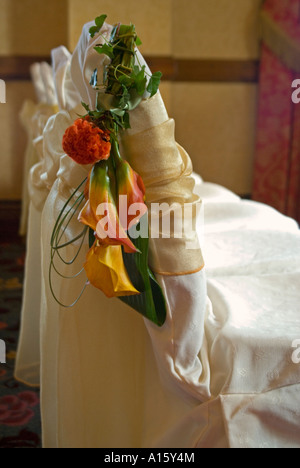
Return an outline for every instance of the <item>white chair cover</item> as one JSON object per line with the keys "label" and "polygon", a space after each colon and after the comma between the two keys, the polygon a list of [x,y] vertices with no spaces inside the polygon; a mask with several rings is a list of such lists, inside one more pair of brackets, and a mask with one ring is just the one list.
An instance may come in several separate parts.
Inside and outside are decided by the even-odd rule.
{"label": "white chair cover", "polygon": [[[185,276],[158,276],[166,295],[168,306],[167,323],[160,329],[142,319],[139,315],[117,300],[108,300],[96,289],[89,287],[80,301],[70,310],[62,308],[54,301],[49,288],[50,239],[52,228],[61,209],[74,189],[85,177],[89,168],[76,165],[61,150],[61,140],[64,129],[73,122],[74,117],[62,111],[52,121],[47,142],[49,154],[60,156],[60,169],[44,208],[42,222],[42,304],[41,329],[43,438],[45,447],[169,447],[173,448],[200,447],[300,447],[299,379],[300,367],[292,362],[293,340],[299,338],[300,326],[299,310],[300,250],[300,237],[297,224],[269,208],[252,202],[244,202],[221,187],[197,183],[195,192],[206,195],[205,212],[205,239],[204,250],[207,267],[207,283],[203,271]],[[88,41],[86,27],[77,48],[84,53],[73,56],[72,77],[82,97],[92,105],[94,98],[87,87],[84,69],[90,70],[85,57],[91,57],[92,42]],[[142,132],[154,131],[167,120],[166,112],[153,113],[152,100],[143,107],[144,119],[136,119],[130,136],[137,139]],[[66,303],[73,302],[85,281],[84,275],[70,282],[54,276],[53,285],[59,298]],[[86,256],[87,246],[80,254],[72,269],[63,268],[61,274],[68,275],[80,270]],[[65,236],[71,239],[80,227],[75,218],[68,228]],[[76,245],[68,248],[67,257],[73,258]]]}
{"label": "white chair cover", "polygon": [[[41,297],[41,216],[45,201],[55,179],[59,166],[59,158],[47,142],[52,129],[54,117],[50,118],[58,110],[54,103],[58,102],[60,109],[70,109],[80,104],[80,99],[69,77],[69,66],[71,54],[62,46],[52,52],[53,64],[53,69],[46,63],[36,64],[32,68],[32,73],[39,98],[43,100],[43,104],[36,106],[34,104],[30,122],[31,128],[30,150],[34,156],[35,165],[29,164],[30,170],[28,176],[28,190],[30,199],[29,210],[26,262],[23,301],[21,316],[21,327],[15,372],[16,378],[32,386],[40,386],[40,319]],[[62,128],[64,123],[61,119]]]}

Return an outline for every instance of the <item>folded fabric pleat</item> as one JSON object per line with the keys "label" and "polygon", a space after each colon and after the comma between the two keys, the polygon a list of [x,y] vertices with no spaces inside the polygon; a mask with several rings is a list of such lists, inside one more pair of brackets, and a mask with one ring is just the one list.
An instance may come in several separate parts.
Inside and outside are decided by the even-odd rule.
{"label": "folded fabric pleat", "polygon": [[100,44],[104,44],[109,38],[113,27],[105,23],[100,35],[96,35],[92,40],[89,33],[89,28],[95,24],[91,22],[84,25],[82,34],[73,54],[71,64],[71,74],[72,80],[78,93],[81,97],[82,101],[89,105],[91,109],[95,109],[97,92],[90,84],[91,77],[95,69],[98,69],[98,76],[102,76],[103,67],[104,63],[109,63],[109,57],[95,53],[94,47]]}
{"label": "folded fabric pleat", "polygon": [[60,158],[62,154],[62,140],[64,132],[72,123],[69,113],[65,112],[60,112],[49,119],[43,133],[43,139],[36,140],[36,144],[41,148],[42,144],[42,152],[43,156],[42,160],[31,169],[30,174],[30,178],[29,189],[32,202],[36,208],[41,211],[48,195],[56,178],[59,168]]}
{"label": "folded fabric pleat", "polygon": [[54,82],[58,105],[60,110],[65,110],[70,111],[76,108],[80,103],[80,98],[74,85],[72,80],[70,68],[70,64],[72,55],[65,47],[61,46],[51,51],[52,62],[53,66]]}
{"label": "folded fabric pleat", "polygon": [[45,126],[50,116],[57,112],[57,106],[44,103],[44,102],[36,104],[31,101],[26,101],[23,106],[20,115],[21,122],[26,130],[28,139],[24,160],[23,180],[22,201],[22,208],[19,232],[21,236],[25,235],[27,231],[28,214],[30,199],[30,195],[28,192],[28,181],[30,170],[35,164],[39,162],[39,156],[36,150],[35,143],[35,139],[38,139],[42,133]]}

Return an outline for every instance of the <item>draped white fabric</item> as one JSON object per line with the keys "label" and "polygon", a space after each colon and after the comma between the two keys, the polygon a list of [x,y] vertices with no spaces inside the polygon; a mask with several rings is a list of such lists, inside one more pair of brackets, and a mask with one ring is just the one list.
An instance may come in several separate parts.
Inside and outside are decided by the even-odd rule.
{"label": "draped white fabric", "polygon": [[[64,447],[238,447],[300,447],[298,397],[300,370],[292,361],[292,342],[299,334],[299,255],[300,237],[296,224],[268,208],[255,203],[243,202],[227,192],[228,201],[224,201],[224,189],[214,186],[214,202],[209,201],[213,188],[205,183],[197,188],[204,195],[209,192],[205,206],[208,219],[204,249],[206,260],[211,266],[208,270],[208,301],[205,315],[201,307],[206,287],[187,297],[186,290],[192,287],[193,276],[160,279],[165,288],[169,306],[168,321],[162,329],[146,323],[151,341],[142,320],[138,315],[116,300],[109,300],[93,288],[87,290],[82,302],[70,310],[62,310],[46,292],[50,313],[43,314],[43,405],[45,446]],[[48,219],[54,209],[58,212],[66,198],[57,195],[61,189],[69,193],[65,182],[56,182],[44,211],[44,220]],[[66,301],[73,301],[82,284],[71,285],[57,280],[55,287]],[[219,205],[233,214],[231,219],[218,218],[215,214]],[[272,223],[259,229],[257,221],[267,215]],[[206,318],[204,326],[200,314],[194,313],[188,321],[185,316],[198,309],[192,304],[198,304],[199,310]],[[46,220],[43,237],[49,241]],[[76,174],[76,184],[83,176],[82,172]],[[232,225],[234,231],[228,234],[228,224]],[[83,252],[77,267],[85,258]],[[47,275],[47,258],[44,267]],[[177,294],[168,293],[172,288]]]}
{"label": "draped white fabric", "polygon": [[[21,327],[15,372],[16,378],[32,386],[40,386],[40,320],[41,298],[41,215],[47,197],[55,179],[59,166],[60,153],[55,152],[52,143],[53,118],[49,118],[58,110],[54,104],[58,102],[60,110],[66,108],[70,110],[80,105],[80,99],[69,76],[69,64],[71,55],[63,46],[52,51],[53,69],[46,63],[32,65],[31,71],[37,95],[42,103],[37,105],[26,103],[23,109],[23,115],[31,117],[27,118],[28,126],[28,151],[33,156],[25,158],[26,169],[24,183],[28,188],[23,199],[22,225],[27,225],[27,212],[24,207],[28,205],[28,227],[26,265],[21,320]],[[60,120],[61,132],[64,132],[64,114],[60,114]],[[63,133],[59,133],[59,138],[62,138]],[[25,110],[29,108],[30,112]]]}
{"label": "draped white fabric", "polygon": [[[300,236],[297,224],[270,208],[253,202],[243,201],[227,190],[213,184],[203,183],[200,177],[195,175],[195,192],[204,200],[204,251],[207,279],[203,270],[192,275],[167,277],[158,276],[166,297],[168,308],[167,322],[160,330],[116,299],[107,300],[100,291],[89,286],[80,301],[71,309],[64,309],[55,302],[49,289],[50,239],[52,229],[60,211],[72,192],[86,176],[89,168],[77,165],[62,153],[61,140],[64,129],[74,121],[74,114],[64,111],[51,118],[44,132],[44,157],[52,163],[45,166],[44,179],[50,192],[42,214],[42,233],[41,369],[43,437],[45,447],[172,447],[176,448],[197,447],[263,447],[300,447],[300,415],[299,408],[300,366],[292,362],[293,341],[300,338],[299,304],[300,300]],[[82,98],[92,105],[95,97],[87,85],[88,72],[95,65],[92,51],[93,41],[88,42],[86,26],[71,63],[71,77]],[[83,273],[73,281],[53,276],[54,291],[65,304],[72,304],[86,281]],[[168,116],[162,112],[162,122],[153,121],[146,112],[144,119],[133,119],[132,134],[163,122]],[[87,250],[85,246],[72,268],[61,266],[61,273],[66,277],[81,270]],[[82,229],[75,218],[66,230],[66,239],[70,239]],[[66,255],[70,260],[76,252],[77,244],[68,247]],[[59,168],[57,179],[52,162],[53,158]]]}
{"label": "draped white fabric", "polygon": [[[41,275],[37,273],[41,271],[40,231],[41,227],[41,210],[43,206],[39,195],[34,192],[31,174],[35,166],[41,166],[43,159],[43,139],[42,135],[46,124],[51,115],[57,111],[52,68],[46,63],[36,63],[31,68],[31,73],[36,93],[39,103],[35,104],[30,101],[26,101],[21,112],[21,119],[27,131],[28,137],[28,145],[25,153],[23,183],[22,208],[20,227],[20,234],[24,236],[27,232],[27,256],[22,310],[21,315],[21,328],[15,372],[16,378],[33,386],[38,386],[40,382],[40,305]],[[37,186],[42,186],[38,176]],[[44,200],[48,194],[47,189]]]}
{"label": "draped white fabric", "polygon": [[45,62],[40,63],[34,63],[30,68],[31,76],[35,91],[38,102],[47,104],[51,106],[57,104],[57,101],[54,87],[53,74],[52,66]]}
{"label": "draped white fabric", "polygon": [[24,236],[27,231],[28,218],[30,199],[28,192],[28,178],[30,170],[38,161],[38,157],[34,143],[34,140],[41,135],[49,117],[56,111],[56,106],[57,102],[55,97],[52,68],[48,63],[36,63],[32,65],[30,70],[38,102],[38,105],[28,99],[24,104],[20,114],[20,118],[27,133],[28,142],[24,158],[23,185],[22,194],[22,210],[20,224],[20,235]]}

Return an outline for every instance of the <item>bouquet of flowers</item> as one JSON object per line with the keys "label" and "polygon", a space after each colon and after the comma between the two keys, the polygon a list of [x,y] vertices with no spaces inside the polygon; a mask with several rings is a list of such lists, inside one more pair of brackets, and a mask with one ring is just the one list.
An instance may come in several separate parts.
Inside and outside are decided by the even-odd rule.
{"label": "bouquet of flowers", "polygon": [[[103,76],[99,77],[98,69],[95,69],[91,77],[90,85],[97,91],[96,108],[92,111],[87,104],[82,103],[87,115],[79,117],[70,128],[66,130],[63,140],[63,148],[66,154],[78,164],[92,166],[88,176],[73,193],[62,210],[54,228],[51,241],[52,254],[49,275],[51,291],[59,304],[52,286],[52,277],[53,271],[60,274],[55,261],[57,257],[66,264],[73,264],[86,240],[89,244],[89,249],[84,267],[88,280],[76,303],[80,298],[89,283],[99,289],[108,297],[118,297],[157,325],[162,326],[166,318],[166,306],[163,293],[148,265],[149,234],[145,187],[142,179],[121,156],[118,137],[120,132],[130,128],[130,112],[139,106],[146,92],[151,98],[158,90],[162,74],[159,72],[149,75],[145,67],[138,62],[137,49],[141,42],[136,33],[134,25],[117,24],[113,28],[110,38],[95,47],[95,53],[108,56]],[[62,244],[64,234],[75,213],[83,227],[82,232],[74,239]],[[79,250],[72,262],[66,262],[61,254],[61,250],[79,241]],[[100,35],[107,16],[103,15],[95,19],[95,25],[90,30],[91,38]]]}

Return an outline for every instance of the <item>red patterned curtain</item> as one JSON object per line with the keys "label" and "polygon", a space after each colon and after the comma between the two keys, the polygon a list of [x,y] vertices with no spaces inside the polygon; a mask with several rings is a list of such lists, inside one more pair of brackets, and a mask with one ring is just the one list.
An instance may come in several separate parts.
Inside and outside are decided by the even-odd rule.
{"label": "red patterned curtain", "polygon": [[300,103],[294,103],[292,99],[292,93],[298,90],[291,87],[294,81],[300,78],[300,0],[265,0],[262,16],[262,31],[263,41],[260,80],[257,145],[253,199],[271,205],[283,213],[296,219],[300,223]]}

